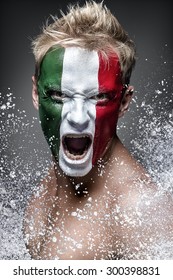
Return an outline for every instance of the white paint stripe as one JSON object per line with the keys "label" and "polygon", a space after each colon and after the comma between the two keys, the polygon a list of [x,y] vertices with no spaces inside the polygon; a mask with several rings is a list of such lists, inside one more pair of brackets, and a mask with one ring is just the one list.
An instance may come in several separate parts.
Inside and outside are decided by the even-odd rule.
{"label": "white paint stripe", "polygon": [[[65,51],[63,63],[63,68],[61,84],[61,90],[69,97],[64,103],[62,111],[62,122],[60,130],[60,137],[66,133],[88,133],[92,134],[94,140],[95,129],[96,109],[96,101],[88,97],[98,94],[99,86],[98,81],[99,61],[99,57],[97,51],[89,51],[81,48],[75,47],[67,47]],[[92,145],[91,153],[84,169],[88,170],[92,168],[93,146]],[[70,111],[71,117],[76,123],[76,128],[72,127],[67,120],[67,116]],[[62,148],[60,145],[60,158],[63,154]],[[87,120],[88,122],[88,126],[86,126]],[[83,176],[82,174],[78,176]],[[82,172],[86,172],[86,170]]]}
{"label": "white paint stripe", "polygon": [[79,93],[83,93],[87,95],[90,91],[94,91],[98,92],[99,85],[98,84],[98,80],[99,60],[98,55],[96,51],[92,51],[92,52],[84,49],[75,47],[70,47],[72,48],[66,48],[64,56],[63,65],[62,82],[62,90],[69,91],[67,90],[72,90],[74,94],[74,92]]}

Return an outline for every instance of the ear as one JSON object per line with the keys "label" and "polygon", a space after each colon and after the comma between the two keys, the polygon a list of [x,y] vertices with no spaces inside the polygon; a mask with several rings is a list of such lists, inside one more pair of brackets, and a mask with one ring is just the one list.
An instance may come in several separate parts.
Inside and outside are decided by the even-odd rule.
{"label": "ear", "polygon": [[35,76],[32,76],[32,84],[33,82],[32,89],[32,98],[34,107],[38,110],[39,106],[39,100],[37,88],[37,84]]}
{"label": "ear", "polygon": [[117,116],[122,117],[128,109],[129,107],[129,105],[132,99],[134,88],[133,86],[128,86],[128,87],[125,92],[122,100],[120,106],[119,111],[119,115]]}

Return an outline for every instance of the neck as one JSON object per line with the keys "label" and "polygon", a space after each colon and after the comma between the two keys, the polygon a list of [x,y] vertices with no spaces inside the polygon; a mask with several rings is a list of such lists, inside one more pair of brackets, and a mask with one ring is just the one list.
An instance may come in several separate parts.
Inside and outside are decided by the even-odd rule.
{"label": "neck", "polygon": [[99,176],[99,172],[98,167],[97,165],[94,166],[90,172],[86,175],[82,177],[72,177],[65,175],[65,174],[59,167],[55,162],[54,165],[54,169],[56,177],[58,189],[57,190],[57,195],[60,196],[64,191],[64,186],[66,186],[66,195],[68,191],[69,195],[77,198],[82,197],[86,197],[91,195],[94,190],[94,184],[96,180],[97,180]]}

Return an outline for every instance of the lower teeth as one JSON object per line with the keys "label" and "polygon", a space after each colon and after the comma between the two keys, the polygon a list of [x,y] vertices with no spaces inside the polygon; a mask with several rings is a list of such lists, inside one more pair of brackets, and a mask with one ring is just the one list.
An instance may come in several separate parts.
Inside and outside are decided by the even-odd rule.
{"label": "lower teeth", "polygon": [[78,160],[79,159],[83,158],[85,155],[87,151],[84,151],[83,154],[77,155],[76,153],[76,155],[71,153],[67,150],[65,151],[67,156],[67,157]]}

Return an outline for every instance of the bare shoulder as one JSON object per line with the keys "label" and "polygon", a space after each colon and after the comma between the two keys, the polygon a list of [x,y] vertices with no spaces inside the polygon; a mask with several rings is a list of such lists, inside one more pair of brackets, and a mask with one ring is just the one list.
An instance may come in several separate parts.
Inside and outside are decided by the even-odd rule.
{"label": "bare shoulder", "polygon": [[119,240],[116,244],[116,251],[126,259],[154,259],[159,258],[158,254],[158,248],[162,247],[162,254],[160,258],[167,258],[168,256],[167,248],[171,246],[170,250],[171,258],[173,257],[173,198],[171,193],[165,191],[154,183],[152,179],[147,172],[128,152],[123,146],[121,149],[120,162],[117,173],[118,182],[117,193],[117,198],[114,214],[118,231]]}
{"label": "bare shoulder", "polygon": [[173,258],[173,199],[170,193],[162,191],[148,178],[142,176],[138,179],[128,182],[128,187],[125,187],[126,191],[120,196],[118,202],[121,219],[120,233],[122,245],[124,249],[124,255],[126,259],[154,259],[159,258],[158,253],[158,248],[163,248],[160,258],[167,258],[168,255],[165,249],[171,246],[170,251]]}
{"label": "bare shoulder", "polygon": [[30,198],[26,207],[25,212],[23,223],[23,231],[26,245],[29,250],[32,249],[32,257],[36,257],[38,254],[39,249],[43,240],[44,235],[45,236],[47,220],[49,214],[51,201],[52,199],[52,194],[54,191],[53,189],[55,184],[54,179],[55,181],[53,174],[52,175],[53,170],[51,169],[46,177],[41,182],[39,188],[37,192],[32,194]]}

